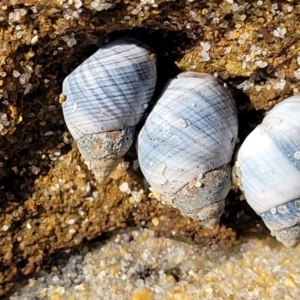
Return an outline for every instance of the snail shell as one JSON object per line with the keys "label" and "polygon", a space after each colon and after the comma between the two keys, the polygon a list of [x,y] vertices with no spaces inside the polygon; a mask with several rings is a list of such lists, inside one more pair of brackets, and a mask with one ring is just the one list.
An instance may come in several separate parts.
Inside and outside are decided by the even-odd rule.
{"label": "snail shell", "polygon": [[201,221],[206,227],[213,228],[218,222],[224,208],[225,202],[224,200],[231,187],[231,172],[230,163],[237,138],[237,115],[234,101],[228,90],[224,87],[211,75],[199,73],[187,72],[179,75],[168,83],[165,89],[139,134],[137,143],[138,157],[141,170],[151,187],[152,195],[159,200],[169,204],[178,209],[186,216]]}
{"label": "snail shell", "polygon": [[293,96],[279,103],[266,115],[261,124],[256,127],[250,134],[243,143],[237,154],[237,161],[233,170],[233,176],[243,192],[247,201],[257,214],[261,216],[266,225],[271,231],[273,235],[287,247],[291,247],[297,244],[300,240],[300,96]]}
{"label": "snail shell", "polygon": [[119,162],[119,158],[125,154],[132,144],[136,125],[140,120],[154,92],[156,81],[156,62],[152,59],[151,52],[142,42],[128,38],[120,38],[100,48],[97,52],[86,60],[69,75],[65,79],[63,83],[63,93],[66,97],[66,101],[62,104],[65,122],[71,134],[76,141],[79,149],[84,158],[87,165],[93,172],[98,182],[102,182]]}

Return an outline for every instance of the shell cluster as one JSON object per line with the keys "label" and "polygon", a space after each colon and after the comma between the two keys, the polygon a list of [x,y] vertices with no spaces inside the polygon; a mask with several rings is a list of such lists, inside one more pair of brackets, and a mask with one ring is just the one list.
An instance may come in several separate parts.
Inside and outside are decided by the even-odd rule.
{"label": "shell cluster", "polygon": [[262,218],[266,225],[271,231],[274,236],[286,246],[289,247],[296,245],[300,240],[300,96],[293,96],[281,102],[271,109],[260,125],[255,128],[246,139],[237,153],[237,160],[233,172],[236,181],[244,193],[246,199],[249,204]]}
{"label": "shell cluster", "polygon": [[207,74],[187,72],[179,75],[168,83],[154,108],[148,117],[138,136],[137,147],[138,157],[141,170],[151,186],[150,189],[156,198],[177,208],[185,215],[191,218],[199,220],[207,227],[212,228],[217,224],[225,206],[225,198],[231,188],[231,170],[229,164],[231,160],[237,138],[237,116],[234,102],[229,91],[212,76]]}
{"label": "shell cluster", "polygon": [[119,158],[125,154],[133,143],[135,127],[143,115],[154,92],[156,81],[156,62],[152,59],[151,52],[147,46],[141,42],[130,38],[120,38],[102,47],[93,55],[86,60],[69,75],[65,79],[63,83],[63,93],[66,97],[66,101],[62,105],[65,122],[71,134],[76,141],[79,149],[87,165],[93,172],[99,182],[104,181],[109,174],[119,162]]}
{"label": "shell cluster", "polygon": [[[138,135],[136,146],[140,167],[150,186],[151,196],[178,209],[185,215],[200,222],[208,228],[215,228],[225,207],[225,199],[231,187],[231,171],[234,180],[243,192],[248,203],[263,219],[265,223],[280,242],[289,247],[300,242],[300,97],[291,97],[277,105],[269,112],[262,122],[246,139],[238,151],[233,172],[230,165],[238,136],[238,124],[235,103],[227,87],[220,81],[208,74],[189,72],[184,72],[168,82]],[[98,182],[103,182],[132,144],[135,136],[135,128],[141,119],[153,95],[156,83],[157,75],[155,56],[147,46],[141,42],[130,38],[120,38],[106,45],[85,61],[66,78],[63,84],[63,93],[66,100],[62,104],[65,121],[87,165],[93,172]]]}

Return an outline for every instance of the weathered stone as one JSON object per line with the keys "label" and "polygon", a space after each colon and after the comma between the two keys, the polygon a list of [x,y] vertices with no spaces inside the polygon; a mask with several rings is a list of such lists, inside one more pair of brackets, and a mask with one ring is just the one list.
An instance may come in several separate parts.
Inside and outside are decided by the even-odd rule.
{"label": "weathered stone", "polygon": [[[65,126],[59,101],[63,78],[109,38],[129,34],[143,39],[153,47],[158,56],[159,76],[158,91],[168,78],[177,74],[179,69],[211,73],[225,80],[235,91],[239,110],[244,119],[241,130],[241,139],[262,116],[254,110],[268,110],[277,102],[298,91],[300,84],[299,21],[300,5],[292,1],[283,1],[277,4],[270,1],[199,1],[178,1],[152,0],[130,1],[62,0],[56,1],[17,0],[0,2],[0,187],[0,296],[8,291],[18,275],[31,273],[40,269],[44,259],[56,250],[76,246],[101,234],[133,223],[154,229],[159,234],[183,236],[192,236],[196,242],[214,243],[222,240],[229,243],[236,235],[232,229],[221,226],[212,231],[201,228],[199,224],[184,217],[177,211],[148,198],[141,174],[131,167],[136,157],[133,149],[124,159],[132,164],[126,171],[120,168],[113,173],[105,185],[97,185],[92,174],[86,168]],[[242,230],[228,216],[232,216],[240,210],[239,204],[230,204],[224,217],[226,225],[236,225],[235,230]],[[125,182],[129,184],[130,193],[121,192],[119,186]],[[234,200],[236,194],[232,193],[230,199]],[[155,217],[160,222],[151,222]],[[242,93],[250,97],[249,101]]]}

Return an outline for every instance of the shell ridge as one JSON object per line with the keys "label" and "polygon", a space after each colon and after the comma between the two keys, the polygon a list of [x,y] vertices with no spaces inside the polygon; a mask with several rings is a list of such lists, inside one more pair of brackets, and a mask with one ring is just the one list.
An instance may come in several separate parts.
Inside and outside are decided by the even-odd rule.
{"label": "shell ridge", "polygon": [[[147,150],[143,147],[139,147],[139,142],[140,144],[142,139],[144,141],[148,139],[153,143],[153,147],[154,153],[146,151],[140,150],[139,151],[138,155],[144,157],[140,164],[141,169],[148,180],[154,176],[155,170],[163,164],[168,165],[165,170],[164,174],[167,180],[166,184],[162,186],[160,184],[159,186],[152,183],[155,187],[157,189],[161,192],[164,186],[170,186],[167,191],[174,192],[174,185],[178,185],[178,177],[181,178],[182,171],[180,174],[176,176],[169,177],[168,174],[177,174],[173,170],[171,166],[169,166],[168,160],[164,156],[162,160],[160,158],[162,157],[157,153],[156,155],[156,149],[159,149],[160,145],[157,144],[158,140],[152,138],[148,133],[146,128],[139,136],[138,141],[138,148]],[[174,169],[178,171],[180,167],[178,164],[180,164],[180,160],[177,159],[177,164]],[[189,177],[195,177],[199,174],[194,174]],[[183,187],[186,183],[182,182],[181,187]],[[151,167],[149,164],[154,161],[154,163]],[[145,133],[146,137],[143,136]],[[154,181],[150,179],[152,182]]]}
{"label": "shell ridge", "polygon": [[[129,88],[127,91],[124,89],[120,89],[122,97],[119,96],[116,100],[121,100],[119,101],[115,101],[115,106],[122,109],[122,115],[117,117],[123,117],[123,124],[127,125],[131,125],[131,123],[137,124],[143,114],[144,109],[143,105],[147,103],[147,99],[153,94],[155,82],[151,84],[151,88],[147,89],[147,91],[142,91],[144,90],[139,87],[140,81],[139,79],[143,76],[138,77],[136,69],[133,68],[133,67],[123,72],[123,76],[128,78],[131,77],[128,81],[123,83],[123,86]],[[139,66],[141,72],[143,66]],[[148,79],[147,82],[142,84],[148,85]],[[130,121],[133,117],[134,115],[134,121]],[[138,99],[138,105],[135,103]],[[114,82],[118,82],[115,79]],[[129,120],[129,123],[126,121]],[[117,71],[120,72],[120,70]]]}
{"label": "shell ridge", "polygon": [[262,214],[261,216],[266,225],[271,231],[278,241],[280,241],[284,246],[289,247],[293,247],[300,242],[300,238],[300,211],[299,213],[300,205],[300,199],[294,199],[289,202],[279,205]]}
{"label": "shell ridge", "polygon": [[[202,135],[206,135],[204,139],[208,140],[212,140],[214,143],[213,149],[215,149],[216,153],[220,155],[220,152],[216,150],[219,149],[221,145],[227,150],[225,154],[225,150],[221,152],[226,155],[218,165],[214,165],[215,168],[219,167],[225,163],[228,163],[231,159],[231,154],[229,158],[227,153],[232,151],[231,143],[225,146],[218,138],[220,137],[219,135],[223,136],[223,141],[230,141],[232,137],[235,137],[234,132],[230,130],[232,128],[236,125],[236,121],[237,120],[233,119],[234,123],[226,128],[224,126],[226,120],[232,121],[230,120],[232,119],[227,117],[232,115],[232,110],[227,113],[222,110],[220,116],[223,120],[222,124],[218,118],[219,114],[218,106],[224,101],[215,102],[215,106],[211,107],[211,99],[207,97],[200,91],[191,91],[191,93],[200,98],[201,96],[201,100],[205,100],[208,108],[201,111],[201,121],[200,119],[195,122],[191,122],[203,140]],[[207,149],[207,153],[212,153],[212,144],[206,145],[203,143],[200,147],[204,147]],[[219,126],[215,126],[214,120],[217,120]],[[223,129],[229,129],[230,131],[230,137],[228,137],[228,130]],[[216,132],[218,134],[215,139]],[[185,100],[188,102],[188,99]],[[209,129],[209,131],[206,130]],[[213,131],[210,130],[213,129]]]}
{"label": "shell ridge", "polygon": [[[76,86],[76,89],[69,88],[71,93],[72,97],[68,97],[69,102],[71,101],[75,103],[76,102],[78,106],[77,111],[73,112],[73,114],[67,114],[72,117],[70,120],[72,124],[78,128],[75,124],[80,123],[83,129],[85,124],[90,126],[91,119],[95,125],[98,123],[99,117],[97,111],[93,110],[92,113],[89,109],[90,104],[91,105],[90,101],[86,101],[86,99],[94,99],[93,103],[99,102],[99,96],[96,89],[86,89],[92,84],[90,83],[85,86],[84,82],[90,82],[88,77],[86,76],[85,72],[81,72],[81,75],[85,75],[83,77],[84,79],[73,80],[74,75],[70,77],[68,81],[71,85]],[[89,117],[85,118],[85,112],[83,117],[79,118],[85,110],[90,113]],[[81,99],[76,96],[82,94],[82,93],[86,95],[86,98]],[[86,133],[84,132],[86,131],[78,129],[81,133],[81,135]],[[104,115],[102,116],[106,118],[105,112],[99,111]],[[77,98],[77,101],[74,99]],[[90,69],[93,70],[93,68]],[[95,132],[95,130],[92,131]]]}
{"label": "shell ridge", "polygon": [[177,143],[177,139],[175,142],[172,135],[167,135],[167,139],[163,139],[162,136],[158,136],[158,138],[154,139],[149,136],[152,136],[148,133],[147,126],[145,126],[145,131],[147,131],[147,139],[151,140],[153,145],[155,145],[154,147],[160,148],[161,150],[160,152],[165,154],[164,156],[176,157],[176,160],[181,161],[185,161],[188,165],[188,161],[193,162],[197,156],[198,160],[201,156],[203,162],[206,158],[202,156],[204,156],[203,152],[210,153],[207,148],[207,151],[202,151],[198,153],[194,149],[195,147],[200,149],[201,148],[197,145],[193,145],[193,147],[185,148],[185,142],[183,141],[188,141],[191,137],[189,133],[185,134],[183,129],[180,136],[182,141],[182,147],[179,147]]}
{"label": "shell ridge", "polygon": [[[271,139],[282,154],[287,157],[287,158],[291,163],[291,164],[295,166],[300,173],[300,159],[296,159],[293,154],[297,151],[300,151],[299,145],[297,148],[297,145],[292,142],[294,141],[290,138],[289,134],[284,131],[273,128],[269,131],[269,135]],[[284,136],[285,137],[281,137],[279,136]]]}
{"label": "shell ridge", "polygon": [[86,60],[94,60],[99,63],[108,65],[118,63],[116,62],[130,64],[130,59],[138,57],[136,56],[143,57],[147,52],[146,47],[139,48],[143,44],[136,40],[117,39],[101,47],[91,56]]}
{"label": "shell ridge", "polygon": [[[219,95],[212,98],[203,93],[202,89],[200,90],[190,91],[191,94],[195,96],[205,100],[208,105],[206,106],[211,109],[213,115],[217,110],[223,120],[226,120],[233,121],[235,125],[237,122],[235,115],[235,113],[233,117],[232,114],[233,113],[237,112],[234,108],[233,103],[233,99],[226,93],[223,94],[225,95]],[[225,96],[226,100],[225,101],[219,96]],[[227,104],[231,102],[232,105]],[[211,107],[211,104],[213,104],[213,107]],[[221,124],[219,125],[223,126],[225,125]],[[221,99],[218,101],[216,100]],[[218,109],[221,108],[221,110]]]}
{"label": "shell ridge", "polygon": [[[121,98],[123,100],[125,100],[128,106],[126,111],[127,112],[123,114],[123,113],[118,117],[120,117],[119,122],[120,125],[123,126],[125,125],[125,115],[129,114],[127,113],[132,114],[132,112],[128,103],[128,100],[124,93],[122,88],[119,88],[119,86],[116,81],[114,76],[109,72],[105,66],[102,66],[102,67],[105,71],[108,77],[108,81],[114,83],[110,86],[113,86],[118,87],[119,92],[121,93],[121,97],[118,97]],[[109,89],[105,89],[103,86],[102,89],[104,93],[107,97],[109,99],[114,99],[115,101],[109,101],[115,104],[114,105],[116,108],[119,101],[116,101],[118,98],[115,98],[111,96]],[[123,74],[122,72],[121,74]],[[129,112],[128,111],[129,109]]]}
{"label": "shell ridge", "polygon": [[266,222],[266,224],[270,230],[279,230],[296,225],[300,220],[300,213],[299,206],[300,198],[299,198],[281,204],[263,213],[262,212],[262,217]]}
{"label": "shell ridge", "polygon": [[[119,129],[123,128],[125,124],[130,125],[124,120],[127,118],[132,119],[131,115],[135,113],[132,109],[132,105],[130,105],[129,100],[133,103],[136,98],[136,92],[133,96],[130,92],[124,93],[124,90],[120,89],[122,96],[112,94],[114,86],[114,83],[108,86],[102,85],[101,89],[102,91],[102,95],[93,96],[94,99],[99,98],[95,101],[101,101],[98,107],[98,111],[103,114],[104,117],[106,117],[106,114],[110,115],[114,117],[114,119],[119,119],[119,128],[111,128],[114,129]],[[109,79],[116,84],[118,82],[114,78],[114,76],[110,75]],[[134,124],[138,123],[136,119],[140,119],[142,112],[135,118]],[[121,85],[124,86],[129,82],[126,82]],[[126,100],[127,106],[123,101]],[[112,101],[109,99],[115,99]],[[150,90],[149,94],[152,92]],[[101,106],[101,111],[100,109]]]}
{"label": "shell ridge", "polygon": [[[175,117],[173,118],[177,118],[181,117],[186,120],[188,126],[192,126],[194,131],[200,136],[198,137],[192,136],[187,128],[179,131],[182,133],[182,140],[187,140],[192,137],[195,140],[206,139],[202,137],[205,133],[207,139],[212,139],[215,144],[214,148],[218,148],[220,144],[219,140],[213,138],[214,132],[207,132],[207,130],[203,130],[203,128],[209,128],[214,129],[214,126],[210,126],[211,124],[211,116],[215,114],[215,109],[211,110],[208,109],[201,112],[208,111],[208,115],[201,119],[196,116],[197,120],[195,121],[190,121],[191,118],[190,113],[190,107],[187,106],[187,103],[189,103],[189,99],[185,98],[185,96],[182,96],[182,100],[180,106],[184,105],[185,107],[175,113],[176,109],[171,112]],[[164,107],[160,107],[158,102],[157,107],[157,111],[163,110],[161,114],[166,124],[169,120],[169,114],[164,108],[168,106],[172,107],[171,103],[166,102]],[[156,125],[152,124],[152,132],[156,131],[160,126],[158,121]],[[223,130],[214,130],[222,134],[227,141],[227,139],[231,140],[231,135],[229,139],[225,134]],[[177,128],[169,128],[172,135],[173,131],[178,133],[179,132]],[[230,142],[228,142],[228,149],[230,153],[232,151],[232,147]],[[177,95],[179,96],[173,100],[172,103],[176,103],[176,100],[182,95]],[[147,118],[152,121],[152,114]],[[226,164],[231,158],[230,154],[230,158],[226,158]],[[203,142],[202,146],[207,148],[210,146],[206,146]],[[189,153],[190,148],[185,150],[186,153]],[[203,124],[203,120],[207,120],[208,121]],[[165,140],[172,142],[170,138]],[[169,96],[167,95],[169,94],[165,95],[165,99]],[[199,94],[194,94],[197,96]],[[210,150],[206,152],[211,152]],[[209,101],[206,102],[209,104]],[[194,152],[192,155],[194,156]],[[221,163],[218,167],[222,164]]]}

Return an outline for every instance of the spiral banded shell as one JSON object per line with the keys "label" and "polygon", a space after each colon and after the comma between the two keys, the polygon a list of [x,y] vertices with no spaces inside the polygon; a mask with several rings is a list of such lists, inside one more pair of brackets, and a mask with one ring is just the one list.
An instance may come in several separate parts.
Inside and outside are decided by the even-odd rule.
{"label": "spiral banded shell", "polygon": [[62,104],[64,117],[69,131],[77,143],[79,150],[83,156],[87,165],[94,173],[98,181],[102,182],[118,163],[120,157],[126,153],[132,144],[136,125],[140,120],[153,94],[156,82],[156,63],[151,57],[151,52],[142,42],[128,38],[120,38],[100,48],[97,52],[86,60],[69,75],[65,79],[63,83],[63,93],[66,97],[66,101]]}
{"label": "spiral banded shell", "polygon": [[244,194],[247,201],[257,214],[261,216],[266,225],[271,231],[274,236],[286,246],[289,247],[296,245],[300,240],[300,96],[295,96],[287,99],[278,104],[266,115],[261,124],[256,127],[250,134],[243,143],[237,154],[237,160],[233,172],[234,177]]}
{"label": "spiral banded shell", "polygon": [[224,87],[213,77],[207,74],[188,72],[180,74],[166,85],[165,89],[139,134],[137,143],[138,157],[141,169],[145,177],[151,186],[150,190],[157,199],[170,204],[181,211],[184,215],[201,221],[206,227],[213,228],[219,220],[224,208],[224,200],[231,187],[230,163],[237,138],[237,116],[234,102],[228,90]]}

